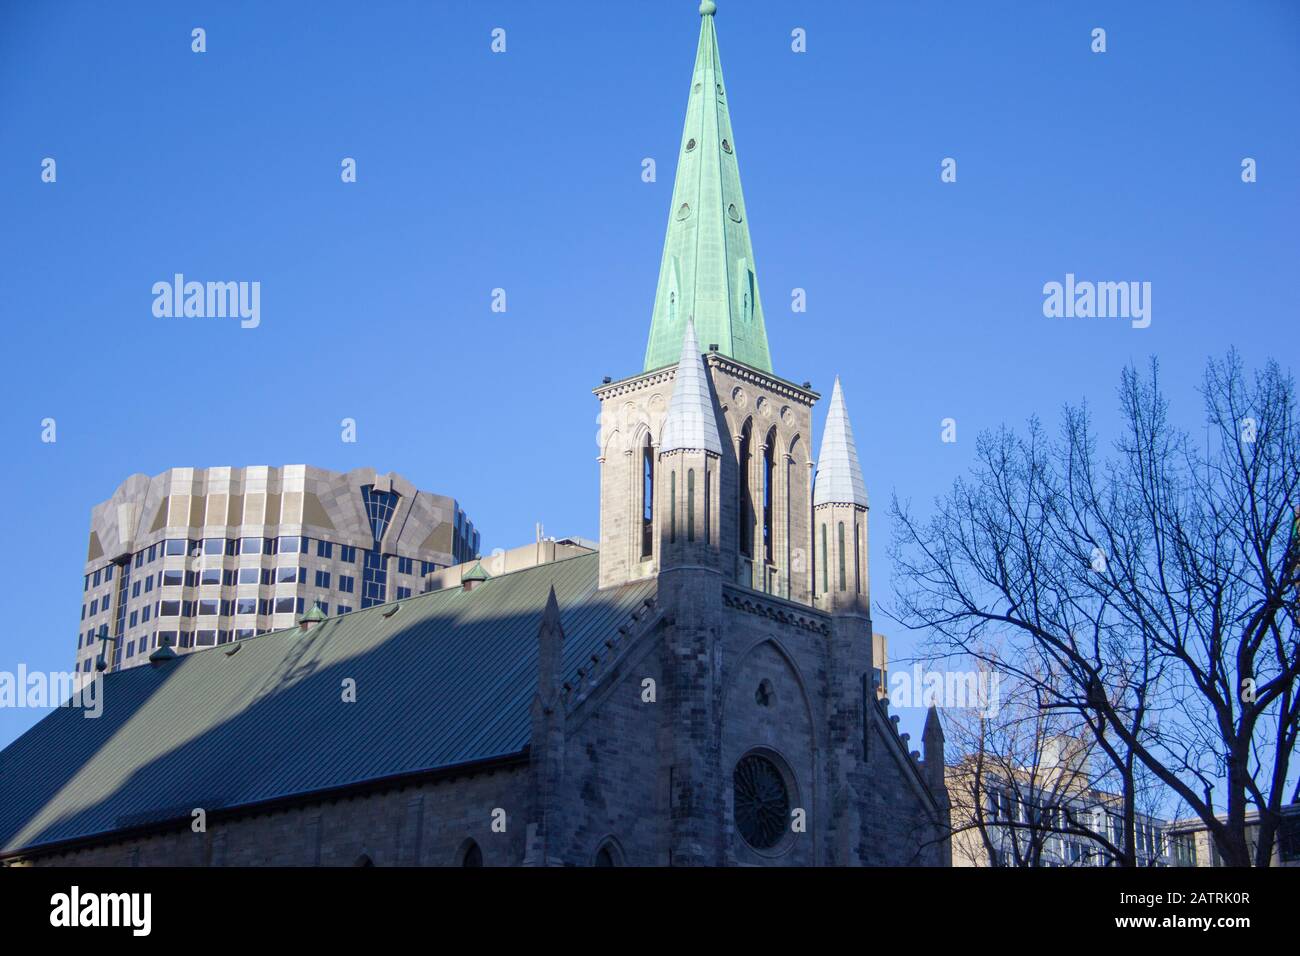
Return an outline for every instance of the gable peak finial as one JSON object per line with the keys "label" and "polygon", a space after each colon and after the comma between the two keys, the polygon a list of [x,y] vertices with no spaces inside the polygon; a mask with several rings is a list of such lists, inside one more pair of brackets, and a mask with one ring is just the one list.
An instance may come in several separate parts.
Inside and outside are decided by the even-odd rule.
{"label": "gable peak finial", "polygon": [[543,613],[543,626],[558,626],[560,617],[556,593],[553,584],[549,590],[547,601]]}

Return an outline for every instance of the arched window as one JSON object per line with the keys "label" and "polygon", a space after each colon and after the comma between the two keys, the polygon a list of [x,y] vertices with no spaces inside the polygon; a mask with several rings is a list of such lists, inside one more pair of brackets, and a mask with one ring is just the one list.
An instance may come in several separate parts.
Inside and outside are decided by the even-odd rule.
{"label": "arched window", "polygon": [[592,866],[599,867],[617,867],[624,865],[624,859],[622,851],[614,837],[610,836],[603,840],[592,860]]}
{"label": "arched window", "polygon": [[842,521],[838,523],[838,560],[839,582],[839,590],[842,591],[846,590],[846,565],[845,542],[845,527]]}
{"label": "arched window", "polygon": [[687,476],[687,541],[692,543],[695,539],[695,477],[693,469],[688,469]]}
{"label": "arched window", "polygon": [[653,516],[654,494],[654,470],[653,449],[648,434],[644,441],[642,450],[643,494],[641,551],[642,559],[651,558],[653,551]]}
{"label": "arched window", "polygon": [[742,429],[739,456],[739,499],[738,503],[739,523],[739,549],[742,555],[753,557],[753,511],[750,481],[752,422],[747,421]]}
{"label": "arched window", "polygon": [[359,867],[373,867],[374,863],[371,857],[367,854],[363,853],[358,857],[354,863],[354,866]]}
{"label": "arched window", "polygon": [[471,839],[462,847],[460,863],[459,865],[463,867],[483,867],[483,858],[481,849],[477,842]]}
{"label": "arched window", "polygon": [[776,432],[774,428],[768,435],[764,445],[762,469],[763,535],[764,558],[767,563],[773,563],[774,536],[773,531],[773,506],[774,492],[773,488],[774,468],[773,458],[776,439]]}

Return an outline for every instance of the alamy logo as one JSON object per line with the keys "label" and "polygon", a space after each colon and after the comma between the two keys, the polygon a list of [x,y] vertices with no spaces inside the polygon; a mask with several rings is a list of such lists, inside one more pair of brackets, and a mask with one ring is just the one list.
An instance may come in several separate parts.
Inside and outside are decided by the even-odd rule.
{"label": "alamy logo", "polygon": [[134,936],[149,936],[151,929],[151,893],[81,893],[78,886],[73,885],[69,893],[56,893],[51,898],[50,924],[55,927],[131,927]]}
{"label": "alamy logo", "polygon": [[185,280],[183,274],[174,274],[173,282],[160,281],[153,284],[151,292],[154,296],[153,315],[160,318],[177,317],[216,318],[239,317],[241,328],[256,328],[260,323],[260,281],[201,282]]}
{"label": "alamy logo", "polygon": [[911,671],[897,670],[889,672],[888,698],[892,706],[901,708],[934,706],[945,709],[976,709],[985,717],[994,717],[1000,712],[1000,673],[981,669],[977,671],[925,671],[918,662]]}
{"label": "alamy logo", "polygon": [[1043,315],[1050,318],[1129,318],[1133,328],[1147,328],[1151,322],[1151,282],[1106,282],[1076,281],[1074,273],[1067,273],[1064,284],[1051,280],[1043,285]]}
{"label": "alamy logo", "polygon": [[100,673],[28,671],[25,664],[19,664],[17,672],[0,671],[0,708],[34,708],[41,709],[58,706],[83,709],[85,718],[99,718],[103,712],[103,681]]}

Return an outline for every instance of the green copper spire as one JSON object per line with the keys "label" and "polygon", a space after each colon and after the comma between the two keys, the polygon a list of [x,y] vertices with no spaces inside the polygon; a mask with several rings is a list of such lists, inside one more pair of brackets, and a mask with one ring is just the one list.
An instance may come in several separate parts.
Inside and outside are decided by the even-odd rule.
{"label": "green copper spire", "polygon": [[693,318],[698,340],[704,348],[716,344],[721,353],[770,373],[771,365],[731,126],[714,22],[715,3],[705,0],[700,4],[701,30],[684,126],[645,362],[645,370],[676,364],[679,358],[687,320]]}

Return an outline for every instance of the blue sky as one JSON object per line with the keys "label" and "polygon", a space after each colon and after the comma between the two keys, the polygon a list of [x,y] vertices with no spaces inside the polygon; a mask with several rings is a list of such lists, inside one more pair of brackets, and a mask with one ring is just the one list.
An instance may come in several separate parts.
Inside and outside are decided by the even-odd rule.
{"label": "blue sky", "polygon": [[[4,315],[5,540],[0,569],[11,595],[0,639],[0,669],[69,669],[73,657],[89,511],[130,474],[181,466],[307,463],[340,470],[369,464],[459,498],[482,531],[484,552],[528,541],[538,520],[550,534],[597,535],[596,383],[641,369],[698,26],[694,2],[531,3],[484,2],[0,4],[0,285]],[[889,494],[924,505],[970,463],[977,432],[1089,397],[1108,426],[1120,367],[1159,355],[1178,416],[1200,422],[1194,386],[1206,359],[1236,345],[1249,365],[1294,354],[1300,164],[1300,5],[1289,3],[719,2],[718,31],[775,372],[824,391],[841,375],[871,495],[873,594],[888,604]],[[150,287],[178,272],[200,279],[261,281],[261,326],[242,330],[234,320],[154,318]],[[1043,317],[1041,286],[1070,272],[1087,279],[1150,281],[1153,323]],[[0,708],[0,744],[13,739],[41,713]],[[914,641],[880,614],[896,659],[908,656]],[[358,183],[340,183],[341,158],[357,159]],[[341,418],[357,419],[358,443],[340,442]],[[958,420],[957,444],[939,441],[944,417]],[[206,28],[208,52],[190,52],[192,27]],[[944,157],[958,160],[957,183],[939,182]],[[1258,161],[1258,183],[1241,183],[1242,158]],[[641,182],[642,158],[658,159],[658,182]],[[57,183],[41,183],[42,158],[57,159]],[[1107,30],[1107,53],[1090,52],[1092,28]],[[807,289],[807,313],[789,310],[793,288]],[[57,420],[57,443],[41,443],[43,418]],[[507,313],[489,310],[495,287],[507,289]],[[807,30],[807,53],[790,51],[793,28]],[[490,52],[494,27],[506,29],[507,53]]]}

